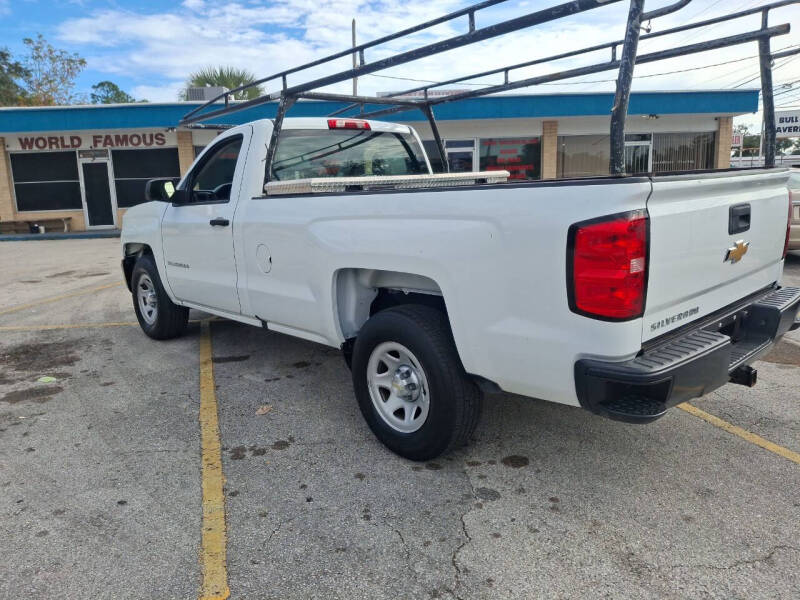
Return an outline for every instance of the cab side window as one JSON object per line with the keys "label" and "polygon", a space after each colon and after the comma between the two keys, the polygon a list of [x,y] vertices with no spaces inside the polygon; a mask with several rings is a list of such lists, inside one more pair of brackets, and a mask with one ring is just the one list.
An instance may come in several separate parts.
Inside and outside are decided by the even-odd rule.
{"label": "cab side window", "polygon": [[191,179],[192,193],[192,202],[227,202],[230,198],[235,170],[242,144],[242,137],[238,136],[229,140],[212,149],[207,157],[197,168]]}

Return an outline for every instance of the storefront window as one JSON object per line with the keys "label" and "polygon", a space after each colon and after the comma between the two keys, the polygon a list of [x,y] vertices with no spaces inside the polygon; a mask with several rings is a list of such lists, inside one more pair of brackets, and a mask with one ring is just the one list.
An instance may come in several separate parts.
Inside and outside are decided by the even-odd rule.
{"label": "storefront window", "polygon": [[145,201],[144,193],[146,184],[149,179],[164,177],[180,177],[178,154],[177,148],[165,148],[148,150],[113,150],[112,155],[117,203],[119,208],[130,207]]}
{"label": "storefront window", "polygon": [[10,159],[18,211],[57,210],[73,210],[82,208],[82,203],[76,155],[74,151],[60,152],[12,153]]}
{"label": "storefront window", "polygon": [[714,157],[715,133],[709,132],[707,133],[677,133],[655,134],[653,138],[653,162],[652,167],[654,172],[666,172],[713,169]]}
{"label": "storefront window", "polygon": [[575,178],[607,175],[609,171],[610,157],[610,144],[608,135],[579,135],[575,136],[558,136],[557,175],[561,178]]}
{"label": "storefront window", "polygon": [[[666,172],[713,169],[715,133],[679,133],[627,134],[625,151],[626,167],[628,173]],[[601,176],[609,174],[610,148],[608,135],[578,135],[576,136],[559,136],[558,141],[558,176],[563,178]]]}
{"label": "storefront window", "polygon": [[509,138],[481,139],[479,144],[480,150],[480,158],[479,167],[481,171],[506,170],[510,172],[510,180],[541,179],[541,146],[539,137],[529,138]]}

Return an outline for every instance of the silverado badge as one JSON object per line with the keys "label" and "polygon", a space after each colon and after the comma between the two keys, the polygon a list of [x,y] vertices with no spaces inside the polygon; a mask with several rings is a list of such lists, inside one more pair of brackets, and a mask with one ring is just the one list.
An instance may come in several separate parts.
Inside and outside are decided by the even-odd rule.
{"label": "silverado badge", "polygon": [[732,265],[739,262],[747,252],[749,248],[749,242],[745,242],[744,240],[738,240],[733,247],[728,248],[725,255],[724,262],[730,261]]}

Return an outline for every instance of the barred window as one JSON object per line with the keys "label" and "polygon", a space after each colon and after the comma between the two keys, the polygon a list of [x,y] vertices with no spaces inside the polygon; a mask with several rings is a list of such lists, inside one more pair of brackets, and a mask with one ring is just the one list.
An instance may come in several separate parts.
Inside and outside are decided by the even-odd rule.
{"label": "barred window", "polygon": [[715,132],[706,133],[677,133],[655,134],[653,140],[653,172],[660,173],[666,172],[713,169],[714,163]]}
{"label": "barred window", "polygon": [[575,135],[575,136],[558,136],[557,176],[561,178],[575,178],[608,175],[610,160],[610,139],[608,135]]}

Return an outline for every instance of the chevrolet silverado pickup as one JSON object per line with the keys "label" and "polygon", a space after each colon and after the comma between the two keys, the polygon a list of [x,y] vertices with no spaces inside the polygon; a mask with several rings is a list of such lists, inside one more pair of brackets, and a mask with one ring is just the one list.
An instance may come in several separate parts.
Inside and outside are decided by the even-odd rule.
{"label": "chevrolet silverado pickup", "polygon": [[433,174],[416,131],[405,125],[358,119],[286,118],[283,125],[266,185],[264,171],[274,123],[268,118],[228,129],[202,152],[181,181],[153,180],[147,186],[148,201],[126,212],[122,234],[123,269],[141,329],[153,339],[173,338],[185,330],[190,308],[341,349],[351,371],[356,400],[373,433],[394,452],[414,460],[426,460],[467,442],[477,423],[483,395],[502,391],[578,407],[618,420],[645,424],[663,415],[673,405],[707,393],[730,381],[752,386],[757,372],[750,366],[786,332],[799,326],[800,289],[780,286],[791,211],[786,169],[752,170],[541,181],[506,181],[507,171]]}

